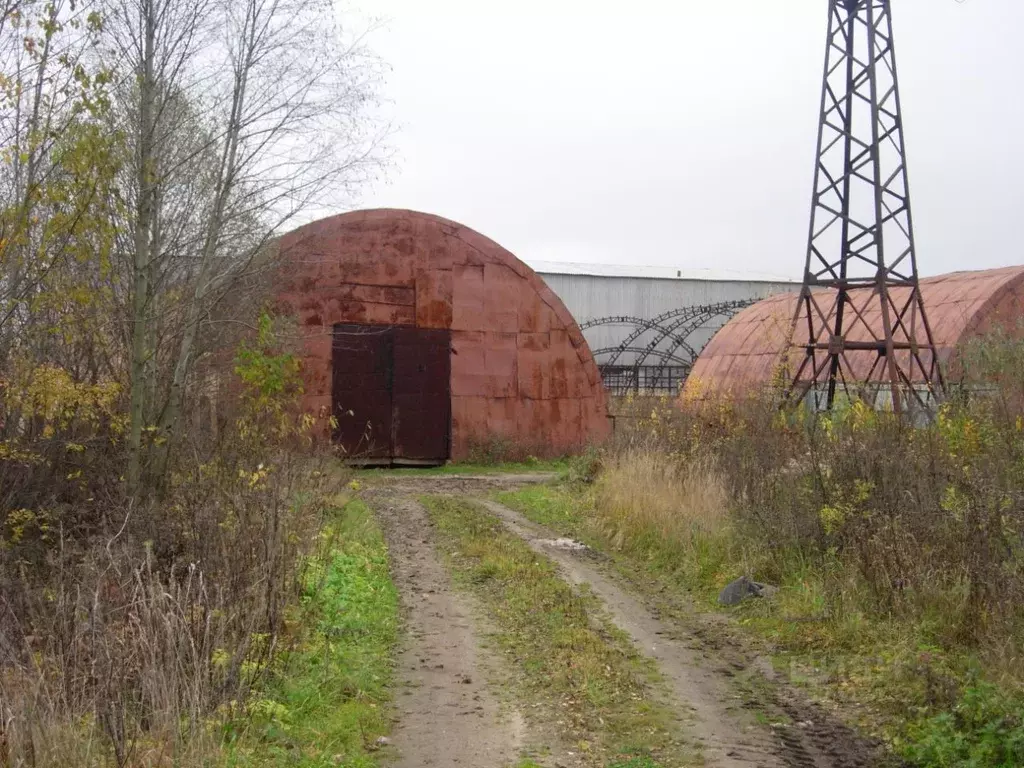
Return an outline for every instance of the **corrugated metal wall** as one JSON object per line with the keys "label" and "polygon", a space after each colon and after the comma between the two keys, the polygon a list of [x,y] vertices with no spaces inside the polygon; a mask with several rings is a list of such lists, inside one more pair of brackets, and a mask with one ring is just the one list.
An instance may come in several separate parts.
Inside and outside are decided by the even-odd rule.
{"label": "corrugated metal wall", "polygon": [[[561,299],[580,325],[591,319],[616,315],[631,316],[649,320],[665,312],[690,306],[715,304],[725,302],[760,299],[773,294],[799,291],[800,284],[780,282],[649,278],[643,277],[619,277],[539,272],[540,276]],[[586,330],[585,335],[592,351],[617,346],[629,332],[630,328],[602,326]],[[699,351],[722,323],[717,321],[693,334],[693,343]],[[628,364],[633,361],[625,358],[622,363]]]}

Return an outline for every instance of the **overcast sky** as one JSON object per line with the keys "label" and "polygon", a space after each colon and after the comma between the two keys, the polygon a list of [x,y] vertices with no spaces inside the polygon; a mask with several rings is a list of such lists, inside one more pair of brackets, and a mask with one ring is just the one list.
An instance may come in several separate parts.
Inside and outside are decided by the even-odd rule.
{"label": "overcast sky", "polygon": [[[512,0],[356,0],[364,13],[389,20],[371,42],[392,68],[385,93],[399,131],[393,141],[399,157],[389,182],[366,191],[361,205],[414,208],[455,219],[498,241],[528,263],[541,260],[744,270],[787,276],[800,276],[805,255],[828,0]],[[1024,263],[1021,210],[1024,196],[1024,0],[892,0],[919,262],[923,274]]]}

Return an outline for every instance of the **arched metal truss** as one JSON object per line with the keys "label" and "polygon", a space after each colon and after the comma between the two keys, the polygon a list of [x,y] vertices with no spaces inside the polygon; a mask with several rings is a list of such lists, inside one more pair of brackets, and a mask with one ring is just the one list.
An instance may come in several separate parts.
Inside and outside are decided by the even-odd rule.
{"label": "arched metal truss", "polygon": [[720,320],[721,325],[742,309],[753,304],[753,299],[705,305],[685,307],[663,313],[650,320],[629,316],[613,316],[588,320],[580,325],[582,331],[603,326],[623,326],[631,329],[617,345],[597,349],[592,351],[606,386],[612,394],[623,395],[632,392],[651,391],[676,392],[688,374],[707,340],[696,339],[697,331],[706,330],[713,321]]}

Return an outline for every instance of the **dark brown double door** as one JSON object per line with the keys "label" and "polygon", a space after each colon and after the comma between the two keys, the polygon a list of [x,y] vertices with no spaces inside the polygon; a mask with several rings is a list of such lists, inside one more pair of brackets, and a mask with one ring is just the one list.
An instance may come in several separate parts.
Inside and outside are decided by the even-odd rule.
{"label": "dark brown double door", "polygon": [[450,406],[450,330],[400,326],[340,325],[334,326],[332,357],[332,404],[336,424],[332,437],[344,450],[347,458],[355,464],[440,464],[449,458],[451,421]]}

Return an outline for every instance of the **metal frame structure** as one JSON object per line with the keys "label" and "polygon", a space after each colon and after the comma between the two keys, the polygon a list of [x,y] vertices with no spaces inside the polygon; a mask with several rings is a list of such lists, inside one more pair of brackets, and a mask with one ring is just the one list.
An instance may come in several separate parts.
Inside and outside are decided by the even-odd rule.
{"label": "metal frame structure", "polygon": [[839,393],[849,398],[868,398],[874,406],[881,391],[890,390],[894,411],[931,407],[945,387],[919,286],[892,26],[890,0],[829,0],[829,25],[810,228],[804,282],[792,324],[791,349],[803,352],[789,381],[787,401],[803,401],[811,392],[820,406],[831,410]]}
{"label": "metal frame structure", "polygon": [[[585,321],[580,327],[582,331],[599,326],[625,326],[633,328],[617,346],[597,349],[593,353],[606,387],[614,394],[637,393],[641,391],[675,391],[686,378],[701,351],[700,346],[691,343],[692,335],[716,318],[728,319],[754,301],[734,301],[709,305],[691,306],[669,311],[649,320],[628,316],[612,316]],[[652,334],[646,344],[642,340],[646,334]],[[632,357],[628,362],[623,362],[623,357]]]}

